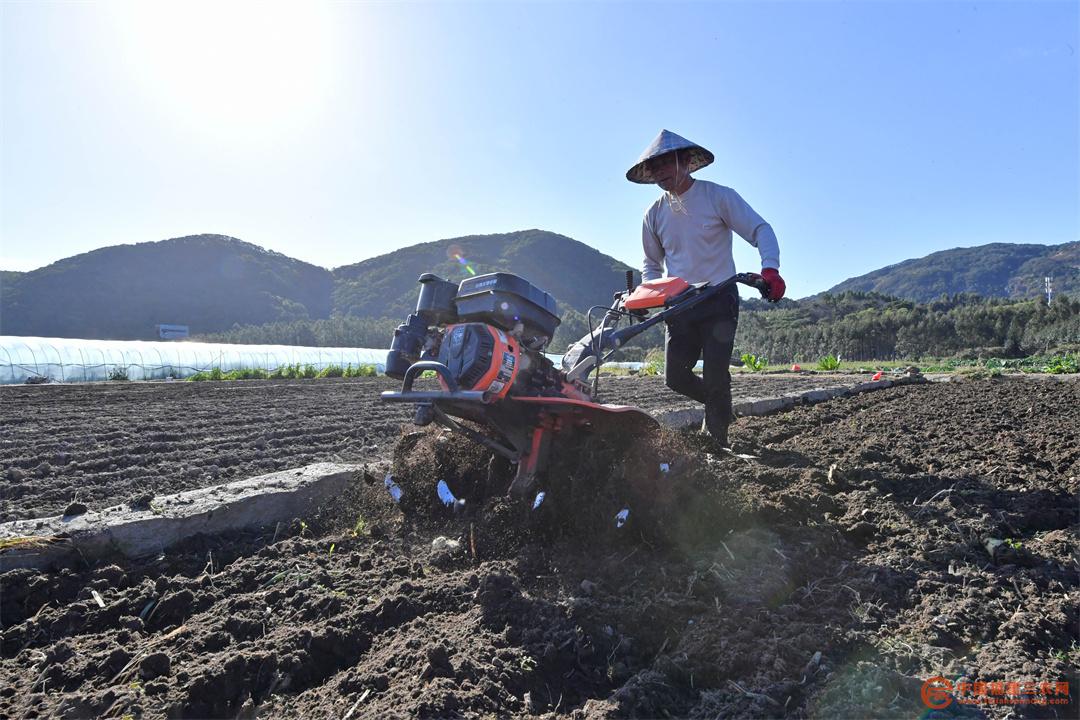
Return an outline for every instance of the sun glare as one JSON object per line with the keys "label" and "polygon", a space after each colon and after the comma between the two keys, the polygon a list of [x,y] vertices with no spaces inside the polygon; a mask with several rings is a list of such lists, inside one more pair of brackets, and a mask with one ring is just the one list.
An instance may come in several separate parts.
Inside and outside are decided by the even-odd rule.
{"label": "sun glare", "polygon": [[273,138],[302,125],[316,115],[329,96],[332,69],[329,5],[320,3],[235,1],[213,2],[123,2],[111,6],[129,58],[128,62],[150,96],[164,106],[165,111],[189,130],[208,133],[222,139]]}

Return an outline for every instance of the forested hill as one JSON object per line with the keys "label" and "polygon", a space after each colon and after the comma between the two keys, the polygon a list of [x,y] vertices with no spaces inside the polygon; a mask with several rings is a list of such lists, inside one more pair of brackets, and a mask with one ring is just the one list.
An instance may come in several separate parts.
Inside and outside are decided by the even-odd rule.
{"label": "forested hill", "polygon": [[419,275],[431,271],[455,282],[471,275],[505,270],[521,275],[556,298],[563,319],[574,325],[592,304],[609,304],[612,292],[625,286],[625,265],[576,240],[540,229],[503,234],[463,237],[419,244],[332,271],[223,235],[202,235],[104,248],[77,255],[27,273],[5,272],[0,278],[0,334],[113,339],[154,339],[158,323],[188,325],[192,334],[205,335],[243,327],[318,321],[346,317],[370,320],[391,319],[400,322],[416,305]]}
{"label": "forested hill", "polygon": [[834,295],[848,291],[874,292],[920,302],[926,302],[945,295],[972,294],[988,297],[1023,299],[1037,296],[1044,291],[1044,277],[1052,275],[1055,292],[1080,296],[1080,241],[1058,245],[994,243],[976,247],[952,249],[933,253],[921,258],[908,260],[842,282],[826,291]]}
{"label": "forested hill", "polygon": [[1014,300],[965,294],[942,297],[923,304],[873,293],[848,292],[835,295],[827,294],[772,306],[761,303],[747,303],[757,310],[741,315],[735,347],[781,363],[810,361],[831,354],[854,360],[909,358],[962,355],[972,357],[1013,357],[1060,350],[1075,352],[1080,346],[1080,300],[1058,295],[1048,306],[1045,299]]}
{"label": "forested hill", "polygon": [[609,305],[613,292],[625,286],[625,273],[630,267],[577,240],[547,231],[534,229],[509,233],[472,236],[422,243],[334,270],[337,283],[334,292],[334,311],[347,315],[404,317],[415,308],[418,291],[417,278],[427,271],[456,282],[470,275],[506,271],[520,275],[555,298],[562,313],[567,307],[582,314],[595,304]]}
{"label": "forested hill", "polygon": [[111,339],[155,339],[157,324],[188,324],[194,333],[226,330],[237,324],[257,324],[329,316],[332,279],[330,271],[223,235],[199,235],[154,242],[108,247],[73,256],[27,273],[4,276],[0,301],[0,334]]}
{"label": "forested hill", "polygon": [[[205,235],[94,250],[27,273],[4,272],[0,277],[0,334],[117,339],[154,339],[156,324],[186,324],[194,336],[230,342],[382,347],[389,343],[394,328],[416,305],[419,275],[430,271],[455,282],[472,275],[504,270],[521,275],[556,298],[562,321],[551,346],[555,351],[586,333],[585,313],[591,305],[610,303],[611,293],[624,286],[626,265],[570,237],[537,229],[511,233],[463,237],[423,243],[330,271],[227,236]],[[1080,242],[1057,246],[995,245],[946,251],[900,264],[841,284],[870,283],[892,289],[887,292],[836,292],[774,306],[747,299],[740,329],[741,347],[767,352],[772,357],[829,351],[873,355],[943,352],[980,345],[1008,347],[1011,352],[1073,337],[1077,303],[1068,304],[1069,292],[1080,295]],[[1038,296],[1047,274],[1052,274],[1060,304],[1045,313],[1032,302],[1017,308],[995,295]],[[960,283],[989,298],[959,295],[950,290]],[[663,342],[659,331],[638,339],[648,347]],[[890,295],[915,296],[921,300],[900,300]],[[967,337],[965,328],[976,326],[980,331]]]}

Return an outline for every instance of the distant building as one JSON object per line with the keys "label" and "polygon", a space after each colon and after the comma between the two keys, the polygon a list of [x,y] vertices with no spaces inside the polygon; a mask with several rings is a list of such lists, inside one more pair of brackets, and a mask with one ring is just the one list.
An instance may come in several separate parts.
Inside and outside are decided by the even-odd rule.
{"label": "distant building", "polygon": [[158,331],[159,338],[163,340],[185,339],[189,337],[189,327],[186,325],[164,324],[158,324],[156,327]]}

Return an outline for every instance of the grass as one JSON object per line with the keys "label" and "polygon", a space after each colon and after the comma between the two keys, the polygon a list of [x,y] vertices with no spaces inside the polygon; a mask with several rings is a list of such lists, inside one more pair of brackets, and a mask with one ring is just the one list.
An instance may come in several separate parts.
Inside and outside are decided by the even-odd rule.
{"label": "grass", "polygon": [[1078,365],[1080,358],[1077,353],[1059,355],[1034,355],[1022,358],[991,358],[972,360],[947,359],[943,360],[930,360],[926,366],[920,366],[924,371],[935,372],[946,372],[965,369],[982,369],[990,371],[1033,373],[1073,373],[1080,372]]}
{"label": "grass", "polygon": [[663,373],[663,369],[664,367],[662,362],[647,362],[642,368],[640,372],[641,375],[650,376],[657,376]]}
{"label": "grass", "polygon": [[[994,358],[972,359],[942,358],[921,358],[913,360],[879,360],[845,361],[831,354],[818,360],[815,369],[820,372],[835,372],[857,374],[881,372],[900,372],[914,364],[923,372],[938,373],[960,373],[973,378],[997,377],[1006,372],[1061,374],[1080,372],[1080,353],[1067,353],[1054,355],[1035,355],[1023,358]],[[378,374],[374,365],[344,366],[332,365],[320,370],[311,365],[294,364],[280,367],[270,371],[259,368],[225,371],[217,367],[191,375],[189,381],[225,381],[259,379],[298,379],[373,377]],[[603,375],[633,375],[656,376],[664,374],[663,349],[653,349],[646,355],[643,367],[637,371],[604,365]],[[791,364],[769,363],[766,358],[746,353],[741,356],[744,366],[731,368],[732,373],[789,372]],[[122,369],[122,377],[109,377],[115,380],[126,380],[126,369]],[[435,373],[427,370],[421,377],[435,377]]]}
{"label": "grass", "polygon": [[[630,368],[613,366],[615,365],[609,363],[601,366],[601,377],[616,376],[628,376],[640,374],[646,374],[644,368],[641,370],[634,370]],[[659,370],[656,374],[662,373],[662,365]]]}
{"label": "grass", "polygon": [[1066,662],[1076,665],[1080,664],[1080,643],[1074,641],[1069,649],[1059,649],[1051,653],[1051,657]]}
{"label": "grass", "polygon": [[644,365],[641,371],[641,375],[652,376],[661,375],[664,373],[665,361],[665,348],[652,348],[644,355]]}
{"label": "grass", "polygon": [[226,381],[264,379],[295,379],[373,377],[377,375],[376,366],[362,364],[354,367],[351,363],[344,368],[335,364],[318,371],[313,365],[302,365],[298,364],[281,366],[271,371],[260,368],[252,368],[223,371],[219,366],[206,371],[200,371],[187,378],[188,381]]}
{"label": "grass", "polygon": [[[824,371],[815,366],[814,371],[861,374],[881,371],[887,375],[893,372],[901,372],[914,365],[924,373],[957,373],[972,377],[996,377],[1006,373],[1017,373],[1052,374],[1080,372],[1080,353],[1067,353],[1058,355],[1034,355],[1022,358],[985,358],[973,359],[951,358],[926,358],[895,360],[838,360],[834,370]],[[731,367],[731,373],[766,372],[790,372],[791,364],[770,363],[763,371],[755,371],[745,367]],[[664,373],[661,365],[660,374]]]}
{"label": "grass", "polygon": [[15,548],[28,548],[41,547],[53,543],[55,539],[49,536],[17,536],[13,537],[0,538],[0,551],[9,550]]}

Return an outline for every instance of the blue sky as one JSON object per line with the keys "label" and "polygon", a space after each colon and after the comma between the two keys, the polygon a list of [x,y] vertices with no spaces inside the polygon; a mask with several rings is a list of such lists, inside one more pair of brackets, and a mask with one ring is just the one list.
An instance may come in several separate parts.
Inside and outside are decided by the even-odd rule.
{"label": "blue sky", "polygon": [[[392,3],[59,3],[1,2],[0,269],[29,270],[98,247],[203,233],[224,233],[326,267],[348,264],[421,241],[537,227],[568,235],[639,268],[641,215],[659,191],[627,182],[623,173],[664,126],[713,150],[717,161],[697,176],[736,188],[774,227],[781,243],[781,269],[795,298],[820,291],[848,277],[941,249],[995,242],[1060,243],[1080,239],[1079,118],[1080,18],[1076,2]],[[739,242],[735,259],[742,270],[757,270],[756,251]]]}

